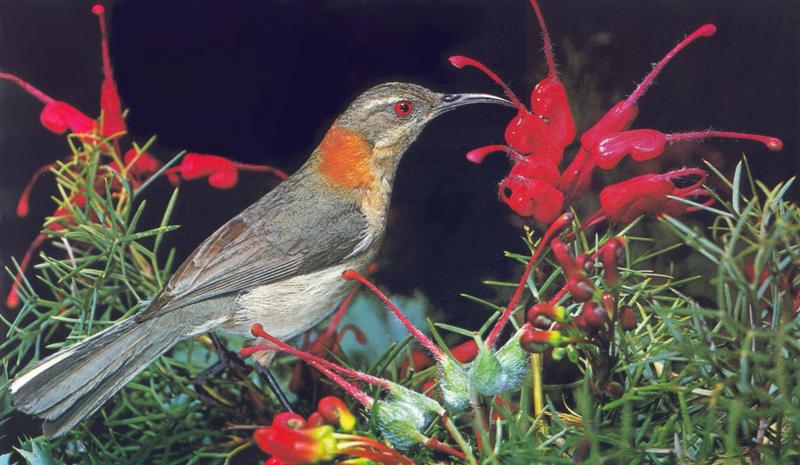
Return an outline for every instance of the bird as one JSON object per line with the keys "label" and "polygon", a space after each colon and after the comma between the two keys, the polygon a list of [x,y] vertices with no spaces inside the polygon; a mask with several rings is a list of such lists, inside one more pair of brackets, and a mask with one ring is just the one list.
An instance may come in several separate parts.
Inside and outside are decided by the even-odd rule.
{"label": "bird", "polygon": [[[228,221],[203,241],[173,274],[166,285],[139,312],[78,343],[59,350],[16,376],[10,384],[11,401],[18,410],[43,419],[43,433],[50,438],[61,436],[99,409],[107,400],[177,342],[213,331],[249,335],[252,324],[261,323],[270,334],[287,340],[305,332],[330,315],[354,284],[340,277],[345,270],[363,271],[375,259],[384,235],[394,179],[401,158],[429,122],[444,113],[464,105],[486,103],[512,106],[506,99],[484,93],[442,94],[412,83],[389,82],[372,87],[358,96],[335,120],[309,158],[296,173]],[[274,353],[264,352],[255,362],[257,366],[269,367]]]}

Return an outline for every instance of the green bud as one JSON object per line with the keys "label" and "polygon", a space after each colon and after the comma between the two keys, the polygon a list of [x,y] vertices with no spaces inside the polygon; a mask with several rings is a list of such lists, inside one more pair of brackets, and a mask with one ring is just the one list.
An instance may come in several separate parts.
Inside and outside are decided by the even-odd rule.
{"label": "green bud", "polygon": [[444,415],[445,410],[439,403],[423,394],[413,391],[395,384],[389,391],[386,399],[377,401],[373,409],[375,422],[384,437],[396,448],[402,451],[406,451],[416,444],[426,439],[420,432],[429,427],[434,418]]}
{"label": "green bud", "polygon": [[529,354],[523,350],[519,343],[520,334],[519,330],[505,345],[495,352],[483,345],[470,368],[470,379],[475,390],[483,396],[492,396],[504,392],[518,389],[527,375],[528,369]]}
{"label": "green bud", "polygon": [[477,355],[470,367],[469,374],[471,384],[475,391],[484,396],[492,396],[502,392],[502,384],[501,380],[503,369],[494,351],[481,344]]}
{"label": "green bud", "polygon": [[391,443],[393,447],[403,452],[407,451],[420,442],[422,435],[415,426],[425,421],[421,411],[417,409],[411,408],[406,404],[402,402],[382,401],[376,401],[373,410],[373,416],[376,425],[383,437]]}
{"label": "green bud", "polygon": [[462,365],[448,356],[439,364],[440,370],[440,375],[439,386],[442,392],[442,398],[447,409],[457,411],[465,410],[469,405],[471,394],[471,385],[467,374]]}
{"label": "green bud", "polygon": [[529,361],[529,355],[520,345],[520,339],[522,332],[521,329],[497,351],[497,358],[502,368],[504,385],[501,392],[517,390],[523,382],[528,373]]}

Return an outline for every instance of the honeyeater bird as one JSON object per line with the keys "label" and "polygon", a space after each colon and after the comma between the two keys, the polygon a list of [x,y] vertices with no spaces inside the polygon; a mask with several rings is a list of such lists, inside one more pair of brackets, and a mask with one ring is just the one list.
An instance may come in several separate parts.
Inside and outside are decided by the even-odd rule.
{"label": "honeyeater bird", "polygon": [[[45,435],[57,438],[102,406],[104,402],[177,342],[214,330],[249,335],[252,324],[261,323],[267,331],[280,338],[291,338],[308,330],[329,315],[353,285],[340,277],[347,268],[362,271],[374,260],[383,237],[395,172],[405,151],[432,119],[459,106],[476,103],[511,104],[502,98],[481,94],[440,94],[414,84],[388,82],[363,92],[335,121],[306,163],[292,176],[222,226],[199,245],[172,276],[166,286],[140,312],[76,344],[57,351],[16,377],[10,386],[13,403],[21,411],[43,418]],[[266,365],[272,360],[268,354],[255,362]]]}

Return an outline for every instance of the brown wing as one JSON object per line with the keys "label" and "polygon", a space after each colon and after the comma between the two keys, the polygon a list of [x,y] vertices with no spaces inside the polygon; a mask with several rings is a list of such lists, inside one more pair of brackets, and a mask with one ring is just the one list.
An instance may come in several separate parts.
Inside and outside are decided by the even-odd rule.
{"label": "brown wing", "polygon": [[197,248],[173,275],[165,287],[142,313],[136,317],[139,322],[188,305],[225,295],[236,293],[336,264],[348,257],[360,254],[371,240],[366,219],[353,203],[341,198],[326,196],[326,203],[318,203],[315,197],[320,193],[299,180],[290,179],[225,224],[202,243]]}

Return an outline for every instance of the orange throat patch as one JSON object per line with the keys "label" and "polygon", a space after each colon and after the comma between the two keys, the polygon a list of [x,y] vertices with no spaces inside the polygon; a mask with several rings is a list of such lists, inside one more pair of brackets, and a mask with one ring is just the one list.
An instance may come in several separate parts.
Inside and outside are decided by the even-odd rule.
{"label": "orange throat patch", "polygon": [[357,132],[334,124],[325,135],[319,147],[321,158],[319,169],[323,177],[333,185],[343,188],[362,188],[370,186],[374,183],[375,179],[370,167],[370,160],[372,153],[372,148],[366,139]]}

